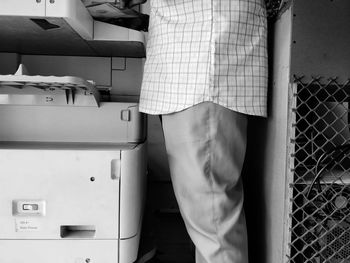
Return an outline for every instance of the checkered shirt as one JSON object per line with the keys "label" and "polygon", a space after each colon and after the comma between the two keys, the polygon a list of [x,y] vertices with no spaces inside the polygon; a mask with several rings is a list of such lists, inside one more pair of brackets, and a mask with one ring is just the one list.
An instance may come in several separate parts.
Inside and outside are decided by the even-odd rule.
{"label": "checkered shirt", "polygon": [[151,7],[148,46],[140,99],[140,111],[151,114],[165,114],[179,111],[205,101],[210,101],[239,112],[252,115],[266,116],[267,90],[267,29],[266,12],[264,0],[151,0]]}

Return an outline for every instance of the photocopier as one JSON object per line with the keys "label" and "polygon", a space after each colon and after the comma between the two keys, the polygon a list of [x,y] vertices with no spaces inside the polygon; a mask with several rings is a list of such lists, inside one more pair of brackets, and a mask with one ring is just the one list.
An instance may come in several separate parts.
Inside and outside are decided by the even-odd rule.
{"label": "photocopier", "polygon": [[[4,74],[0,76],[0,263],[134,263],[137,257],[145,196],[146,174],[146,119],[138,110],[138,103],[132,100],[104,99],[93,81],[74,76],[28,74],[21,64],[16,74]],[[21,54],[42,54],[56,55],[116,57],[120,55],[142,57],[144,53],[141,37],[131,30],[95,22],[88,14],[80,0],[1,0],[0,5],[0,52],[17,52]],[[38,23],[46,25],[57,25],[56,31],[38,27]],[[55,31],[59,38],[49,38]],[[28,43],[23,42],[22,37],[28,37]],[[27,31],[19,35],[15,31]],[[63,43],[57,46],[56,40]]]}

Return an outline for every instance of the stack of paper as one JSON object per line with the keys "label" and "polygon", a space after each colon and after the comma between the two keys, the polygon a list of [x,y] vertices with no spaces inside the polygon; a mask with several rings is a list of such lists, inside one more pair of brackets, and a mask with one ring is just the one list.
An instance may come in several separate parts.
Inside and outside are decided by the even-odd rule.
{"label": "stack of paper", "polygon": [[114,4],[110,3],[105,3],[103,4],[95,5],[87,7],[87,8],[90,13],[92,17],[97,18],[111,19],[114,18],[134,18],[139,16],[139,13],[132,9],[122,9],[115,6]]}

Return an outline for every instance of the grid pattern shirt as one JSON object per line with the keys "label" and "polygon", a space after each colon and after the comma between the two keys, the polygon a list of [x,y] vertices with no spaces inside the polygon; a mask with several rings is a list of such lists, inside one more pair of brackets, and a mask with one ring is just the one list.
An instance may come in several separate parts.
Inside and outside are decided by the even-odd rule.
{"label": "grid pattern shirt", "polygon": [[148,46],[140,99],[140,111],[151,114],[165,114],[180,111],[199,103],[207,101],[213,102],[238,112],[253,115],[266,116],[267,88],[267,29],[266,12],[264,0],[151,0],[151,7]]}

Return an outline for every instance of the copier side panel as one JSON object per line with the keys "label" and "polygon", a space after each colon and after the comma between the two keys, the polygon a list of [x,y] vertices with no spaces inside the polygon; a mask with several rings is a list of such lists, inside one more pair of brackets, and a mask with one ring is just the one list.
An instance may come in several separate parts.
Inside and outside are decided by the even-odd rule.
{"label": "copier side panel", "polygon": [[140,239],[143,209],[145,200],[145,196],[147,169],[146,155],[147,151],[147,144],[143,143],[138,145],[135,149],[121,152],[121,156],[120,201],[120,263],[134,262],[137,258],[138,250],[138,244]]}
{"label": "copier side panel", "polygon": [[142,209],[145,198],[146,171],[147,165],[145,155],[146,157],[147,147],[145,142],[144,144],[140,144],[132,151],[121,151],[121,167],[120,212],[120,236],[123,240],[134,236],[139,232],[143,210]]}

